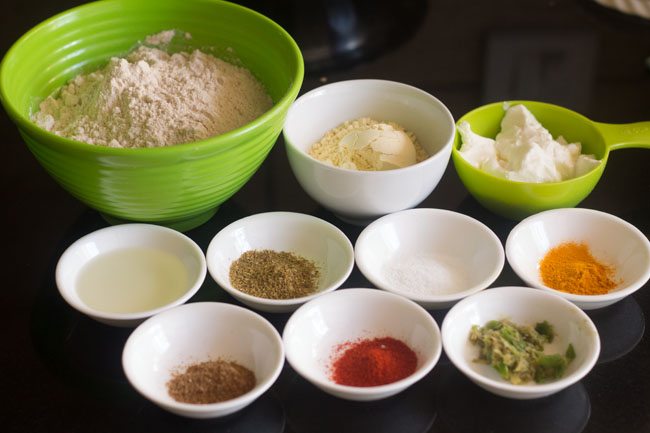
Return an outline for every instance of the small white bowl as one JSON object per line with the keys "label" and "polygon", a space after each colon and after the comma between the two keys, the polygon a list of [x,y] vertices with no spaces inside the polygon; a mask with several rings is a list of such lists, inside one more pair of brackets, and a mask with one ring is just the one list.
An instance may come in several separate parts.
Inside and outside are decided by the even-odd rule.
{"label": "small white bowl", "polygon": [[[268,321],[256,313],[241,307],[229,304],[212,302],[202,302],[183,305],[157,315],[147,320],[134,330],[126,342],[122,356],[122,365],[127,378],[131,384],[141,395],[167,411],[190,418],[217,418],[233,413],[249,405],[271,387],[281,372],[284,362],[284,351],[280,335]],[[173,373],[192,363],[207,361],[217,358],[232,360],[253,371],[256,378],[256,385],[252,390],[236,398],[222,402],[209,404],[194,404],[178,402],[169,395],[166,386]]]}
{"label": "small white bowl", "polygon": [[[600,341],[597,329],[586,313],[570,302],[556,295],[527,287],[500,287],[487,290],[468,297],[459,302],[449,310],[442,324],[442,339],[445,352],[452,363],[465,375],[480,387],[499,396],[515,399],[532,399],[544,397],[560,391],[582,379],[594,367],[600,352]],[[486,364],[474,362],[480,350],[468,340],[472,325],[484,326],[489,320],[499,320],[505,318],[519,325],[531,325],[546,320],[553,326],[556,334],[553,342],[545,347],[545,353],[557,353],[564,354],[569,344],[574,346],[576,357],[568,366],[564,376],[556,381],[547,383],[514,385],[500,377],[494,368]]]}
{"label": "small white bowl", "polygon": [[[505,260],[503,248],[499,239],[487,226],[472,218],[456,212],[438,209],[419,208],[406,210],[381,217],[364,229],[355,243],[355,258],[357,265],[365,277],[377,287],[406,297],[429,309],[447,308],[463,298],[486,288],[496,280],[502,270]],[[420,289],[427,289],[427,284],[429,289],[437,289],[439,293],[428,293]]]}
{"label": "small white bowl", "polygon": [[[650,243],[644,234],[634,226],[620,218],[603,212],[582,208],[565,208],[542,212],[526,218],[513,228],[506,241],[506,254],[508,262],[517,275],[528,285],[560,295],[586,310],[604,307],[619,301],[644,286],[650,277]],[[539,272],[539,263],[551,248],[568,241],[586,243],[595,258],[614,267],[616,271],[614,278],[623,282],[609,293],[598,295],[577,295],[556,290],[544,285]]]}
{"label": "small white bowl", "polygon": [[[290,212],[270,212],[257,214],[238,220],[222,229],[211,241],[207,250],[207,264],[210,275],[223,289],[244,304],[255,309],[268,312],[290,312],[311,299],[336,289],[349,277],[354,265],[354,252],[351,242],[341,230],[326,221],[309,215]],[[291,252],[313,261],[320,269],[319,289],[311,295],[292,299],[268,299],[250,295],[239,290],[232,286],[229,276],[230,265],[247,251],[266,249]]]}
{"label": "small white bowl", "polygon": [[[56,284],[61,295],[68,304],[82,313],[102,323],[114,326],[130,327],[138,325],[146,318],[187,301],[197,292],[203,283],[206,275],[206,263],[204,254],[198,245],[187,236],[175,230],[157,225],[132,223],[107,227],[88,234],[77,240],[66,249],[58,261],[56,269]],[[124,313],[105,311],[88,305],[80,296],[78,290],[79,276],[85,266],[94,259],[104,254],[111,253],[130,248],[146,248],[169,254],[177,258],[181,263],[186,272],[186,290],[176,299],[160,307],[143,311]]]}
{"label": "small white bowl", "polygon": [[[441,340],[439,328],[434,319],[421,307],[406,298],[374,289],[344,289],[322,296],[307,303],[294,312],[284,328],[283,337],[287,361],[301,376],[325,392],[343,399],[362,401],[378,400],[397,394],[415,383],[429,373],[437,362],[441,353]],[[381,386],[363,387],[340,385],[330,379],[331,357],[338,345],[361,338],[393,337],[401,340],[417,353],[418,360],[416,371],[411,375],[399,381]]]}
{"label": "small white bowl", "polygon": [[[455,132],[454,119],[445,105],[429,93],[405,84],[390,81],[365,79],[339,82],[322,86],[299,97],[289,109],[283,131],[288,159],[293,172],[301,186],[314,200],[346,221],[363,224],[382,215],[413,207],[423,201],[436,187],[448,164]],[[310,156],[307,151],[329,131],[348,120],[353,120],[368,116],[379,121],[392,121],[414,133],[420,143],[431,156],[420,163],[400,169],[381,171],[359,171],[331,166]]]}

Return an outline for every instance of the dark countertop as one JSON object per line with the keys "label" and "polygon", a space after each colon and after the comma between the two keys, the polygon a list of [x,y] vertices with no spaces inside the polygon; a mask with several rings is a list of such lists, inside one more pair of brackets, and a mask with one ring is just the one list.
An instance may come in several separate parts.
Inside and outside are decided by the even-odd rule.
{"label": "dark countertop", "polygon": [[[23,432],[155,431],[268,432],[580,432],[650,432],[650,369],[650,341],[644,336],[645,316],[650,315],[650,289],[647,285],[630,297],[614,306],[590,313],[601,334],[603,349],[599,362],[583,381],[552,397],[534,401],[512,401],[487,394],[462,377],[444,357],[429,376],[401,395],[375,403],[352,403],[327,396],[297,376],[288,366],[272,389],[248,409],[223,421],[192,421],[167,414],[139,396],[126,381],[120,366],[121,348],[129,332],[100,325],[75,312],[58,297],[52,274],[59,254],[79,236],[106,225],[99,215],[70,196],[47,175],[29,152],[4,111],[0,116],[0,132],[6,157],[1,176],[5,249],[2,297],[2,343],[0,388],[5,396],[0,415],[2,431]],[[242,2],[276,19],[299,41],[308,65],[302,93],[323,83],[355,78],[381,78],[404,82],[432,93],[448,106],[455,118],[484,103],[507,99],[536,99],[564,105],[600,122],[624,123],[650,119],[650,21],[605,8],[592,1],[446,0],[390,2],[290,2]],[[187,233],[205,250],[212,235],[231,221],[253,213],[276,210],[311,213],[336,224],[355,241],[361,229],[344,223],[314,203],[302,190],[291,174],[281,138],[260,170],[208,223]],[[635,149],[612,152],[603,178],[581,206],[616,214],[650,236],[650,151]],[[460,211],[488,224],[504,242],[515,223],[489,213],[467,194],[450,163],[441,183],[420,206]],[[0,20],[0,55],[29,27],[80,2],[68,0],[23,2],[5,2]],[[209,279],[194,300],[233,301]],[[522,284],[507,264],[494,286]],[[345,287],[370,286],[356,268]],[[280,330],[289,315],[266,315]],[[445,312],[432,312],[440,324]]]}

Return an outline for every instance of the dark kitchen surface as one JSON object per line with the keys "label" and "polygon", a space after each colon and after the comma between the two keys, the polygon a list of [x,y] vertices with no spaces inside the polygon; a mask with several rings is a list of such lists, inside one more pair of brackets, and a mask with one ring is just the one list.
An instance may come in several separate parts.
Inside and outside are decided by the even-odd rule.
{"label": "dark kitchen surface", "polygon": [[[8,432],[174,432],[497,432],[650,432],[650,342],[644,334],[645,319],[650,313],[650,287],[646,286],[619,304],[591,313],[602,337],[602,356],[590,374],[577,384],[554,396],[535,401],[513,401],[487,394],[465,379],[444,357],[427,377],[399,396],[373,403],[351,403],[322,394],[287,367],[271,390],[244,411],[223,420],[195,421],[170,415],[139,396],[127,383],[120,365],[121,348],[130,331],[102,326],[71,309],[59,296],[52,276],[60,253],[79,236],[106,225],[99,215],[70,196],[49,177],[29,152],[7,115],[2,111],[0,125],[5,160],[2,175],[4,246],[2,302],[2,330],[0,430]],[[563,105],[598,121],[617,123],[650,120],[650,20],[608,9],[592,1],[513,0],[355,1],[342,0],[310,2],[280,0],[241,2],[279,21],[295,38],[303,50],[307,71],[302,93],[321,84],[355,78],[381,78],[409,83],[433,94],[447,105],[455,118],[484,103],[508,99],[536,99]],[[338,225],[354,242],[361,229],[344,223],[314,203],[303,191],[291,174],[281,138],[257,174],[204,225],[187,233],[205,250],[213,235],[231,221],[253,213],[275,210],[311,213]],[[611,153],[604,175],[593,192],[580,206],[605,211],[625,219],[650,236],[650,151],[627,149]],[[450,163],[441,183],[420,206],[450,209],[470,215],[491,227],[504,242],[514,223],[487,212],[467,193]],[[7,1],[0,16],[0,55],[31,26],[80,2],[59,0]],[[209,278],[194,300],[234,301]],[[523,284],[507,265],[494,286]],[[370,286],[356,268],[344,287]],[[281,330],[289,315],[265,315]],[[445,313],[432,312],[439,325]]]}

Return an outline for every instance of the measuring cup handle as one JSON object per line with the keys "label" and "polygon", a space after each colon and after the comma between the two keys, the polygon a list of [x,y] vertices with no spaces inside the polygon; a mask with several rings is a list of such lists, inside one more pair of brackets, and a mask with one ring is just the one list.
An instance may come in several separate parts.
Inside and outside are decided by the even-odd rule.
{"label": "measuring cup handle", "polygon": [[625,124],[611,124],[594,122],[595,126],[601,133],[604,138],[606,145],[610,150],[614,150],[624,148],[646,148],[650,149],[650,121]]}

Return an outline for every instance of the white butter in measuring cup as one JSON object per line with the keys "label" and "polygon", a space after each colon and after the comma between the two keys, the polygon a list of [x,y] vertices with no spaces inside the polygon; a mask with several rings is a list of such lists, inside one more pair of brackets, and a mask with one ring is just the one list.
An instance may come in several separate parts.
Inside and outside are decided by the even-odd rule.
{"label": "white butter in measuring cup", "polygon": [[515,181],[536,183],[557,182],[578,177],[592,170],[601,163],[592,155],[582,153],[581,143],[568,143],[561,135],[554,139],[550,132],[544,127],[524,105],[518,104],[507,108],[501,124],[501,130],[494,139],[481,136],[473,132],[469,123],[464,121],[457,126],[462,139],[461,155],[473,166],[493,175]]}

